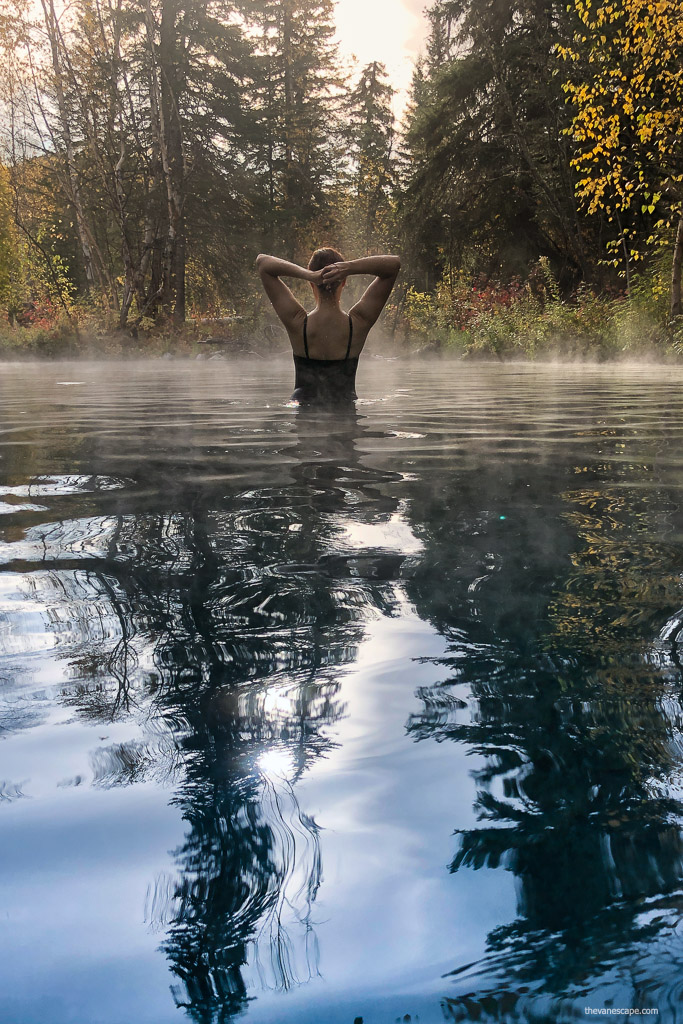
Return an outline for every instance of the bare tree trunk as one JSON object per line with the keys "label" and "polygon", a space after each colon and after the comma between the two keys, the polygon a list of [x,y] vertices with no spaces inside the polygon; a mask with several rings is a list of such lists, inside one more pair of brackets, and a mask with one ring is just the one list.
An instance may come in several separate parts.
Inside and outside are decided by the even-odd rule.
{"label": "bare tree trunk", "polygon": [[183,324],[186,318],[186,242],[184,217],[181,217],[178,228],[173,266],[173,277],[175,300],[173,318],[176,323]]}
{"label": "bare tree trunk", "polygon": [[[275,167],[274,114],[274,88],[272,78],[272,64],[269,57],[268,66],[267,114],[268,136],[267,143],[268,149],[267,153],[268,171],[268,214],[267,237],[269,245],[267,251],[272,251],[271,247],[274,237],[274,221],[276,201]],[[267,39],[264,44],[267,48]]]}
{"label": "bare tree trunk", "polygon": [[185,164],[179,102],[183,87],[183,74],[184,42],[182,38],[182,25],[177,23],[182,8],[178,0],[165,0],[162,9],[159,55],[161,106],[163,118],[168,179],[172,193],[172,215],[174,219],[174,243],[170,254],[168,290],[164,303],[168,314],[177,322],[183,322],[185,318]]}
{"label": "bare tree trunk", "polygon": [[683,211],[678,222],[674,252],[671,285],[671,300],[670,307],[671,317],[677,317],[683,314],[683,309],[681,289],[683,258]]}
{"label": "bare tree trunk", "polygon": [[[282,27],[283,93],[284,106],[282,116],[285,156],[285,171],[283,195],[284,206],[290,216],[295,206],[294,167],[294,128],[293,123],[294,101],[294,84],[292,78],[292,65],[293,61],[291,11],[289,1],[285,0],[282,6]],[[288,227],[284,241],[286,254],[291,259],[295,257],[296,245],[295,232]]]}
{"label": "bare tree trunk", "polygon": [[[184,201],[184,166],[181,123],[177,104],[176,73],[174,65],[177,3],[169,0],[163,4],[160,31],[160,43],[158,50],[154,40],[155,28],[151,6],[148,0],[146,24],[151,58],[151,105],[166,192],[168,222],[166,242],[163,255],[160,288],[160,298],[167,317],[184,315],[184,286],[185,268],[184,249],[177,255],[179,233],[183,235]],[[179,279],[181,283],[182,300],[178,310],[173,309]]]}
{"label": "bare tree trunk", "polygon": [[59,28],[53,0],[41,0],[45,24],[50,46],[62,140],[66,158],[71,203],[75,210],[78,234],[83,255],[87,285],[89,290],[95,286],[96,273],[92,243],[92,232],[88,227],[81,197],[71,126],[70,114],[65,93],[59,43]]}
{"label": "bare tree trunk", "polygon": [[[126,325],[128,312],[134,295],[137,301],[138,311],[148,310],[149,302],[149,297],[145,295],[145,280],[151,263],[155,245],[155,226],[149,207],[150,201],[149,196],[150,188],[148,183],[147,194],[147,200],[142,248],[139,263],[132,280],[132,291],[128,305],[125,311],[126,320],[123,321],[122,326]],[[150,294],[154,295],[159,286],[154,281],[154,274],[151,275],[153,279],[150,288]]]}
{"label": "bare tree trunk", "polygon": [[631,299],[631,282],[630,259],[629,251],[621,220],[618,211],[616,211],[617,226],[621,235],[622,248],[624,255],[624,260],[626,279],[626,293],[628,298]]}

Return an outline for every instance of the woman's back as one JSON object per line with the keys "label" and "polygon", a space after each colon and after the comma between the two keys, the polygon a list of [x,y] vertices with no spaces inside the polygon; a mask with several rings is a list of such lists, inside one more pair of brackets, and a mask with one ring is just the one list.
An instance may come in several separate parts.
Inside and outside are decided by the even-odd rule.
{"label": "woman's back", "polygon": [[[303,329],[304,355],[298,355],[294,350],[295,382],[294,400],[308,402],[316,401],[341,402],[356,399],[355,382],[359,355],[351,356],[354,341],[353,320],[349,314],[344,314],[345,325],[336,317],[330,322],[316,317],[317,310],[312,314],[307,314],[304,320]],[[310,322],[318,331],[317,345],[312,349],[334,354],[313,356],[311,351]],[[344,355],[340,358],[339,330],[341,326],[346,326],[346,339]]]}
{"label": "woman's back", "polygon": [[[400,268],[400,261],[395,256],[376,256],[348,262],[343,261],[339,253],[331,249],[316,250],[307,269],[271,256],[259,255],[257,265],[265,289],[277,314],[287,329],[294,357],[296,373],[296,388],[293,398],[301,401],[354,399],[355,395],[355,378],[358,360],[370,330],[379,316],[391,292]],[[340,300],[347,277],[353,274],[373,274],[375,279],[348,314],[341,309]],[[316,298],[316,308],[309,314],[281,280],[282,275],[308,280],[311,284]]]}
{"label": "woman's back", "polygon": [[343,311],[338,307],[331,309],[321,306],[306,314],[299,337],[294,336],[289,332],[294,354],[315,360],[341,360],[359,356],[368,334],[355,324],[350,314]]}

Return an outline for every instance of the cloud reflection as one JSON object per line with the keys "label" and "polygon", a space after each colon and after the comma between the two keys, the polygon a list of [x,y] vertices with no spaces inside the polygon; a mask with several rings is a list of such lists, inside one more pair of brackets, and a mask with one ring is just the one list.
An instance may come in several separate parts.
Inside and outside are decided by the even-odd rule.
{"label": "cloud reflection", "polygon": [[[322,875],[319,826],[299,805],[293,786],[312,765],[334,748],[331,726],[346,714],[339,672],[356,658],[369,616],[391,613],[395,603],[394,583],[405,557],[396,541],[386,549],[382,523],[399,540],[402,528],[396,501],[379,493],[389,475],[363,467],[354,443],[363,430],[355,416],[326,424],[326,441],[320,444],[320,418],[303,411],[296,417],[295,458],[283,466],[290,486],[286,503],[280,486],[248,487],[226,495],[219,479],[178,494],[172,510],[120,511],[115,488],[103,488],[90,514],[51,519],[51,510],[4,540],[0,552],[15,584],[5,609],[10,625],[0,637],[10,664],[10,685],[27,693],[29,663],[50,668],[62,710],[101,729],[101,741],[79,772],[54,781],[63,788],[88,784],[104,790],[152,783],[167,788],[186,825],[185,839],[173,852],[173,868],[159,873],[148,889],[144,916],[170,961],[175,1003],[197,1021],[229,1020],[247,1001],[247,974],[262,988],[285,992],[319,975],[319,962],[313,910]],[[9,730],[35,726],[38,720],[16,706],[6,720]],[[107,739],[114,725],[135,722],[133,737]],[[70,492],[87,504],[93,493],[76,482]],[[368,550],[359,539],[367,527],[374,543]],[[23,485],[29,491],[50,486],[43,480]],[[146,486],[153,484],[154,467],[148,467]]]}

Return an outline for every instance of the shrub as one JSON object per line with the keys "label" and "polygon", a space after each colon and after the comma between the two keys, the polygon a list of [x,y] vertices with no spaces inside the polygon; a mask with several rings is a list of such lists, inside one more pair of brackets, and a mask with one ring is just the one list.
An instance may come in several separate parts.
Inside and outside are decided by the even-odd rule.
{"label": "shrub", "polygon": [[668,299],[670,262],[665,256],[655,259],[633,285],[630,297],[609,293],[599,294],[583,284],[569,299],[562,299],[548,261],[541,259],[524,284],[516,280],[506,285],[481,281],[468,284],[463,279],[443,280],[433,294],[409,291],[404,314],[404,326],[408,331],[460,350],[468,357],[533,358],[546,356],[567,357],[616,358],[648,351],[659,357],[683,356],[683,318],[673,325],[668,318]]}

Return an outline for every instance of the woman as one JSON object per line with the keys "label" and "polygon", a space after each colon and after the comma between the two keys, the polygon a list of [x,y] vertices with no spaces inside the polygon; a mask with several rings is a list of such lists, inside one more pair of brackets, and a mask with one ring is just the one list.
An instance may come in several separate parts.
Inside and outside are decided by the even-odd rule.
{"label": "woman", "polygon": [[[335,249],[323,248],[315,251],[307,268],[264,254],[258,255],[256,264],[266,292],[278,316],[287,330],[294,354],[296,377],[293,399],[303,403],[348,401],[356,399],[355,382],[358,359],[371,329],[377,320],[388,299],[400,270],[400,261],[396,256],[379,255],[346,262]],[[341,297],[348,275],[374,275],[375,279],[347,315],[340,307]],[[316,301],[316,308],[308,314],[283,281],[282,276],[310,281]]]}

